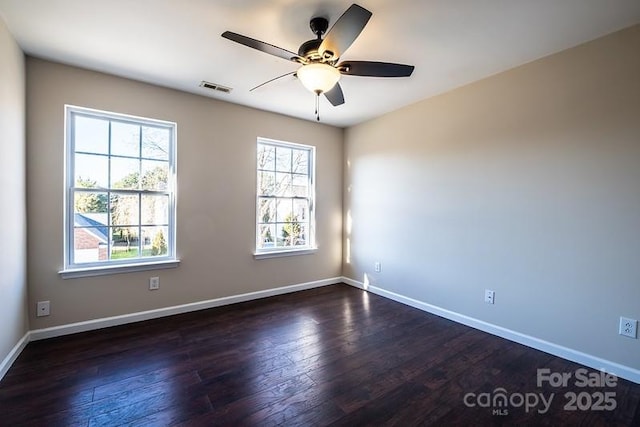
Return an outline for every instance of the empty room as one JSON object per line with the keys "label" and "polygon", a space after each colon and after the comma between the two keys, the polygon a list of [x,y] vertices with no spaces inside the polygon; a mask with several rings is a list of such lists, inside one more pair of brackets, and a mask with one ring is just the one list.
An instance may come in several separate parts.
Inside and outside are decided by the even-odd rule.
{"label": "empty room", "polygon": [[640,4],[637,0],[452,1],[194,0],[0,0],[0,222],[3,226],[0,265],[0,425],[14,426],[521,425],[640,425]]}

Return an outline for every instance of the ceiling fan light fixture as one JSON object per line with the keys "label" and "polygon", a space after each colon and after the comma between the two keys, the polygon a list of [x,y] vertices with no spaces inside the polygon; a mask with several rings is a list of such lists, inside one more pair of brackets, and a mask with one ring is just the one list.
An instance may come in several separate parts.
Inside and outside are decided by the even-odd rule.
{"label": "ceiling fan light fixture", "polygon": [[352,61],[337,63],[342,54],[351,46],[367,24],[372,15],[370,11],[356,4],[352,4],[337,20],[327,33],[329,21],[323,17],[316,17],[310,20],[310,27],[316,38],[305,42],[299,47],[297,54],[290,51],[256,39],[228,31],[222,32],[222,37],[245,46],[279,58],[295,62],[300,65],[297,71],[288,73],[270,80],[251,89],[252,91],[266,84],[292,74],[296,76],[308,90],[315,94],[316,112],[316,120],[320,120],[319,114],[320,98],[321,93],[335,107],[343,105],[345,101],[341,86],[338,82],[342,74],[354,76],[377,77],[408,77],[412,74],[414,67],[409,65],[372,61]]}
{"label": "ceiling fan light fixture", "polygon": [[322,63],[313,63],[311,64],[304,65],[298,69],[297,76],[304,86],[306,88],[310,91],[317,94],[325,93],[332,89],[340,79],[340,73],[338,69],[330,65]]}

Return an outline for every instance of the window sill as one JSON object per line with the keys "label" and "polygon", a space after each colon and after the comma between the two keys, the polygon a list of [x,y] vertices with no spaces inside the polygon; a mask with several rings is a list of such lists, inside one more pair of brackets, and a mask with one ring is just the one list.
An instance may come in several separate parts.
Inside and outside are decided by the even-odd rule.
{"label": "window sill", "polygon": [[263,259],[283,257],[302,255],[308,255],[317,253],[317,248],[307,248],[305,249],[287,250],[283,250],[259,252],[254,253],[254,258],[258,260]]}
{"label": "window sill", "polygon": [[176,268],[180,264],[180,260],[169,260],[167,261],[151,262],[136,264],[126,264],[81,268],[76,268],[59,271],[60,276],[64,279],[68,279],[116,274],[135,272],[162,269]]}

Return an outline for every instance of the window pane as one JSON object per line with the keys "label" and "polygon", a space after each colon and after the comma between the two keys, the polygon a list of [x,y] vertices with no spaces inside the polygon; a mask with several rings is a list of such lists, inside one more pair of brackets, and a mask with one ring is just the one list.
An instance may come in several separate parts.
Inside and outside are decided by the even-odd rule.
{"label": "window pane", "polygon": [[132,258],[138,257],[138,227],[112,227],[111,230],[112,234],[111,236],[112,240],[111,259],[114,260]]}
{"label": "window pane", "polygon": [[308,221],[309,217],[309,204],[307,200],[302,200],[294,199],[293,202],[293,213],[295,220],[300,221]]}
{"label": "window pane", "polygon": [[268,248],[276,246],[276,237],[277,239],[276,231],[276,227],[274,223],[269,225],[260,225],[258,233],[259,233],[258,242],[258,248]]}
{"label": "window pane", "polygon": [[284,234],[283,230],[284,224],[277,224],[276,227],[276,236],[275,246],[277,247],[281,247],[286,246],[287,242],[286,240],[283,236]]}
{"label": "window pane", "polygon": [[108,188],[108,157],[100,155],[76,154],[74,157],[74,167],[75,173],[74,182],[76,186],[84,188]]}
{"label": "window pane", "polygon": [[291,172],[291,149],[278,147],[276,149],[276,170],[284,172]]}
{"label": "window pane", "polygon": [[268,199],[263,198],[259,199],[258,220],[259,223],[270,223],[276,221],[276,203],[275,199]]}
{"label": "window pane", "polygon": [[304,246],[309,244],[308,239],[308,225],[305,223],[298,223],[297,226],[298,234],[297,232],[296,238],[294,244],[297,246]]}
{"label": "window pane", "polygon": [[286,241],[285,246],[293,246],[297,244],[300,234],[301,229],[300,228],[300,224],[296,222],[291,222],[283,225],[283,237]]}
{"label": "window pane", "polygon": [[73,254],[75,263],[89,263],[103,261],[107,260],[108,242],[108,238],[107,227],[74,227],[73,234],[74,249]]}
{"label": "window pane", "polygon": [[88,152],[102,154],[108,154],[109,144],[109,121],[100,119],[91,118],[80,116],[75,116],[74,128],[75,136],[75,152]]}
{"label": "window pane", "polygon": [[279,246],[294,246],[299,245],[300,238],[302,233],[302,228],[300,223],[296,222],[288,222],[281,224],[277,224],[277,228],[278,236],[281,241]]}
{"label": "window pane", "polygon": [[168,129],[142,126],[142,157],[146,158],[162,160],[169,160],[169,146],[170,134]]}
{"label": "window pane", "polygon": [[142,256],[147,257],[164,256],[168,256],[168,227],[142,227]]}
{"label": "window pane", "polygon": [[309,150],[292,150],[292,172],[302,174],[308,174],[308,162]]}
{"label": "window pane", "polygon": [[151,190],[162,191],[167,189],[168,185],[169,163],[164,161],[158,161],[142,160],[142,180],[141,185],[143,190]]}
{"label": "window pane", "polygon": [[291,179],[291,175],[287,173],[276,173],[276,183],[275,194],[280,197],[292,197]]}
{"label": "window pane", "polygon": [[[91,218],[96,217],[101,219],[101,224],[106,225],[108,220],[108,198],[107,193],[82,191],[74,191],[74,213],[79,214],[77,213],[87,214],[86,216]],[[97,224],[83,224],[86,225],[99,225]]]}
{"label": "window pane", "polygon": [[277,222],[286,222],[292,220],[292,199],[277,199],[277,214],[276,218]]}
{"label": "window pane", "polygon": [[275,195],[275,186],[276,178],[274,172],[258,172],[258,194],[266,196],[269,195]]}
{"label": "window pane", "polygon": [[117,122],[111,122],[111,154],[113,155],[137,157],[140,157],[140,126],[132,124]]}
{"label": "window pane", "polygon": [[258,144],[258,153],[257,157],[258,161],[258,169],[271,170],[275,170],[275,147],[268,145]]}
{"label": "window pane", "polygon": [[111,225],[118,226],[124,226],[139,225],[139,197],[136,193],[135,195],[127,194],[112,193],[111,198]]}
{"label": "window pane", "polygon": [[309,194],[308,188],[309,182],[308,176],[304,175],[292,175],[292,195],[299,197],[307,197]]}
{"label": "window pane", "polygon": [[165,195],[142,195],[142,225],[164,225],[168,224],[169,212],[169,197]]}
{"label": "window pane", "polygon": [[[94,262],[107,260],[108,234],[108,216],[106,203],[107,197],[106,193],[96,193],[76,192],[74,199],[76,206],[76,212],[74,212],[74,261],[79,263]],[[84,207],[84,201],[89,200],[96,200],[101,198],[104,203],[100,203],[100,208],[95,208],[96,212],[88,212],[80,210]]]}
{"label": "window pane", "polygon": [[128,189],[138,189],[139,183],[139,170],[140,164],[139,160],[126,158],[111,157],[111,188]]}

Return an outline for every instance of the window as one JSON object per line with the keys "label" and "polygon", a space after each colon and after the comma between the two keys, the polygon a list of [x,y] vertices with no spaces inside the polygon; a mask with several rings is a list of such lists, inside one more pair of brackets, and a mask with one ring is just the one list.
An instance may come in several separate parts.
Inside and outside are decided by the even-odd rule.
{"label": "window", "polygon": [[65,272],[73,270],[148,264],[175,260],[175,123],[67,106],[66,111],[66,156]]}
{"label": "window", "polygon": [[314,147],[259,138],[257,145],[257,209],[256,232],[256,255],[260,254],[307,251],[315,247],[314,231]]}

